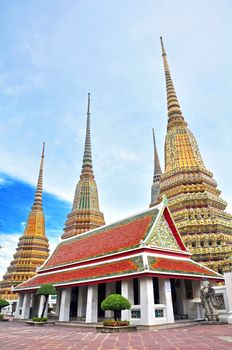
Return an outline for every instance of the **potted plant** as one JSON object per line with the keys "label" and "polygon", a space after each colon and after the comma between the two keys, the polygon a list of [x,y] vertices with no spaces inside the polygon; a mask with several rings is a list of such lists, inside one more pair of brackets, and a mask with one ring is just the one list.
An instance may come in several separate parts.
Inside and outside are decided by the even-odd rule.
{"label": "potted plant", "polygon": [[106,299],[102,301],[101,306],[102,310],[106,310],[113,311],[114,313],[114,320],[106,320],[103,322],[103,326],[114,327],[128,326],[129,325],[129,321],[120,321],[119,318],[121,310],[123,310],[130,309],[131,305],[129,301],[124,297],[119,294],[110,294]]}

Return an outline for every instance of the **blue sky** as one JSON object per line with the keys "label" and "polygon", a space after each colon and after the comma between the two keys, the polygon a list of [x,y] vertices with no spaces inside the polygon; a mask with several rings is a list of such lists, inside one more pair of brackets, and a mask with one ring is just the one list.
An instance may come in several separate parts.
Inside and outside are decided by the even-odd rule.
{"label": "blue sky", "polygon": [[91,109],[92,145],[94,170],[99,192],[100,206],[108,223],[132,213],[145,209],[149,205],[153,166],[152,127],[156,132],[157,144],[162,165],[167,120],[165,87],[159,36],[163,35],[172,75],[183,113],[196,138],[206,166],[212,171],[222,193],[222,197],[228,201],[228,211],[232,211],[231,171],[232,127],[232,71],[231,67],[232,45],[231,39],[232,29],[231,19],[232,3],[228,0],[161,0],[81,0],[42,0],[26,1],[7,0],[0,3],[0,148],[1,198],[0,216],[5,224],[1,226],[1,237],[5,248],[0,250],[0,259],[4,260],[2,271],[9,264],[32,202],[38,174],[42,142],[46,142],[44,181],[44,207],[47,225],[47,235],[53,242],[61,233],[80,173],[84,143],[87,93],[91,91]]}

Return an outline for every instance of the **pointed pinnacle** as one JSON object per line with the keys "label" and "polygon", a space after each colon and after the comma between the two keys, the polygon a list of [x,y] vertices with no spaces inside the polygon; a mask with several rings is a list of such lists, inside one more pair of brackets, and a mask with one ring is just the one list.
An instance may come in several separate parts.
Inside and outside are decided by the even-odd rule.
{"label": "pointed pinnacle", "polygon": [[152,129],[153,135],[154,152],[154,170],[153,181],[155,181],[158,177],[159,179],[162,173],[162,170],[161,170],[159,158],[156,146],[155,135],[154,128]]}
{"label": "pointed pinnacle", "polygon": [[163,42],[162,36],[160,36],[161,45],[162,51],[162,55],[166,55],[166,54]]}
{"label": "pointed pinnacle", "polygon": [[42,153],[41,157],[44,158],[45,146],[45,142],[43,142],[43,146]]}
{"label": "pointed pinnacle", "polygon": [[[171,75],[169,67],[166,53],[163,42],[162,37],[160,37],[161,43],[163,61],[165,76],[166,84],[167,100],[167,104],[169,123],[174,117],[174,119],[178,118],[179,122],[180,120],[184,121],[184,120],[177,97]],[[185,123],[187,127],[187,123],[185,122]]]}
{"label": "pointed pinnacle", "polygon": [[87,111],[87,115],[90,115],[90,93],[88,93],[88,102]]}
{"label": "pointed pinnacle", "polygon": [[39,174],[36,191],[35,193],[34,202],[32,208],[33,209],[42,209],[42,196],[43,178],[43,172],[44,156],[45,146],[45,142],[43,142],[43,146],[41,158]]}
{"label": "pointed pinnacle", "polygon": [[90,125],[90,93],[88,93],[88,97],[87,114],[86,133],[85,143],[82,168],[82,173],[86,172],[87,168],[89,173],[90,171],[92,174],[92,159],[91,144]]}

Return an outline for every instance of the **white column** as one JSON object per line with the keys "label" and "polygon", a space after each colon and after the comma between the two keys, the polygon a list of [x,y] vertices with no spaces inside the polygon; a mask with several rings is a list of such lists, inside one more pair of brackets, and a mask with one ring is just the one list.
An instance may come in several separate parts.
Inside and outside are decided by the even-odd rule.
{"label": "white column", "polygon": [[226,290],[227,297],[228,301],[228,305],[229,309],[227,321],[228,323],[232,324],[232,271],[228,272],[225,272],[224,274]]}
{"label": "white column", "polygon": [[56,303],[55,314],[56,317],[59,317],[60,310],[61,298],[61,291],[59,288],[57,291]]}
{"label": "white column", "polygon": [[79,286],[78,289],[78,298],[77,313],[77,317],[83,317],[85,315],[86,301],[86,287],[84,286]]}
{"label": "white column", "polygon": [[97,323],[98,319],[98,285],[89,285],[88,287],[87,294],[87,298],[86,317],[86,323]]}
{"label": "white column", "polygon": [[[114,282],[109,282],[111,283],[106,283],[106,297],[107,297],[112,294],[115,294],[116,292],[116,283]],[[107,310],[106,312],[105,310],[105,317],[108,318],[113,318],[114,316],[114,315],[113,311],[111,311]]]}
{"label": "white column", "polygon": [[17,303],[15,314],[15,318],[21,318],[21,312],[20,312],[22,307],[24,296],[24,294],[22,293],[20,293],[18,298]]}
{"label": "white column", "polygon": [[[133,279],[129,279],[131,280],[128,280],[128,299],[130,302],[132,306],[134,303],[134,290],[133,283]],[[140,283],[139,280],[138,278],[138,283]]]}
{"label": "white column", "polygon": [[204,317],[203,309],[201,303],[200,299],[201,281],[197,280],[193,280],[192,282],[193,290],[193,299],[199,299],[199,302],[196,301],[196,316],[197,320],[203,319]]}
{"label": "white column", "polygon": [[[130,296],[129,293],[130,295],[131,281],[132,283],[132,290],[133,288],[133,280],[122,280],[121,285],[121,295],[124,297],[129,300]],[[121,313],[121,320],[129,320],[130,318],[130,310],[122,310]]]}
{"label": "white column", "polygon": [[174,317],[172,299],[171,290],[171,286],[170,279],[161,279],[159,280],[160,292],[161,302],[165,304],[166,306],[166,315],[167,323],[174,323]]}
{"label": "white column", "polygon": [[66,322],[70,321],[69,320],[70,309],[71,293],[71,288],[63,288],[62,291],[61,297],[60,310],[59,317],[59,321]]}
{"label": "white column", "polygon": [[178,284],[179,282],[178,287],[176,285],[176,298],[177,310],[177,314],[183,315],[188,313],[186,306],[186,298],[185,283],[184,279],[179,279]]}
{"label": "white column", "polygon": [[30,307],[31,297],[31,293],[25,293],[24,295],[22,309],[21,319],[29,319],[30,313]]}
{"label": "white column", "polygon": [[155,324],[154,300],[153,291],[153,282],[151,277],[140,278],[140,295],[141,315],[141,324],[144,325],[151,325]]}
{"label": "white column", "polygon": [[[40,296],[39,306],[38,317],[41,317],[42,315],[43,310],[44,306],[44,304],[46,299],[47,298],[43,295]],[[45,309],[43,317],[47,317],[48,311],[48,303],[49,297],[46,303]]]}

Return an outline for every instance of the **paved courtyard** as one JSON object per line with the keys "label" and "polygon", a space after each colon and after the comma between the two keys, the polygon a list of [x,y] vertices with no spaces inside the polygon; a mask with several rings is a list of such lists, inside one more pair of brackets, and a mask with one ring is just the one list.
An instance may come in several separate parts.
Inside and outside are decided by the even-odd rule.
{"label": "paved courtyard", "polygon": [[96,333],[87,328],[56,326],[51,325],[38,327],[29,326],[24,323],[14,322],[5,323],[1,321],[0,326],[0,350],[38,350],[42,349],[51,350],[55,349],[70,350],[101,350],[105,349],[124,350],[181,350],[221,350],[232,349],[232,325],[207,325],[191,326],[172,329],[164,329],[144,331],[136,333],[106,334],[102,334]]}

